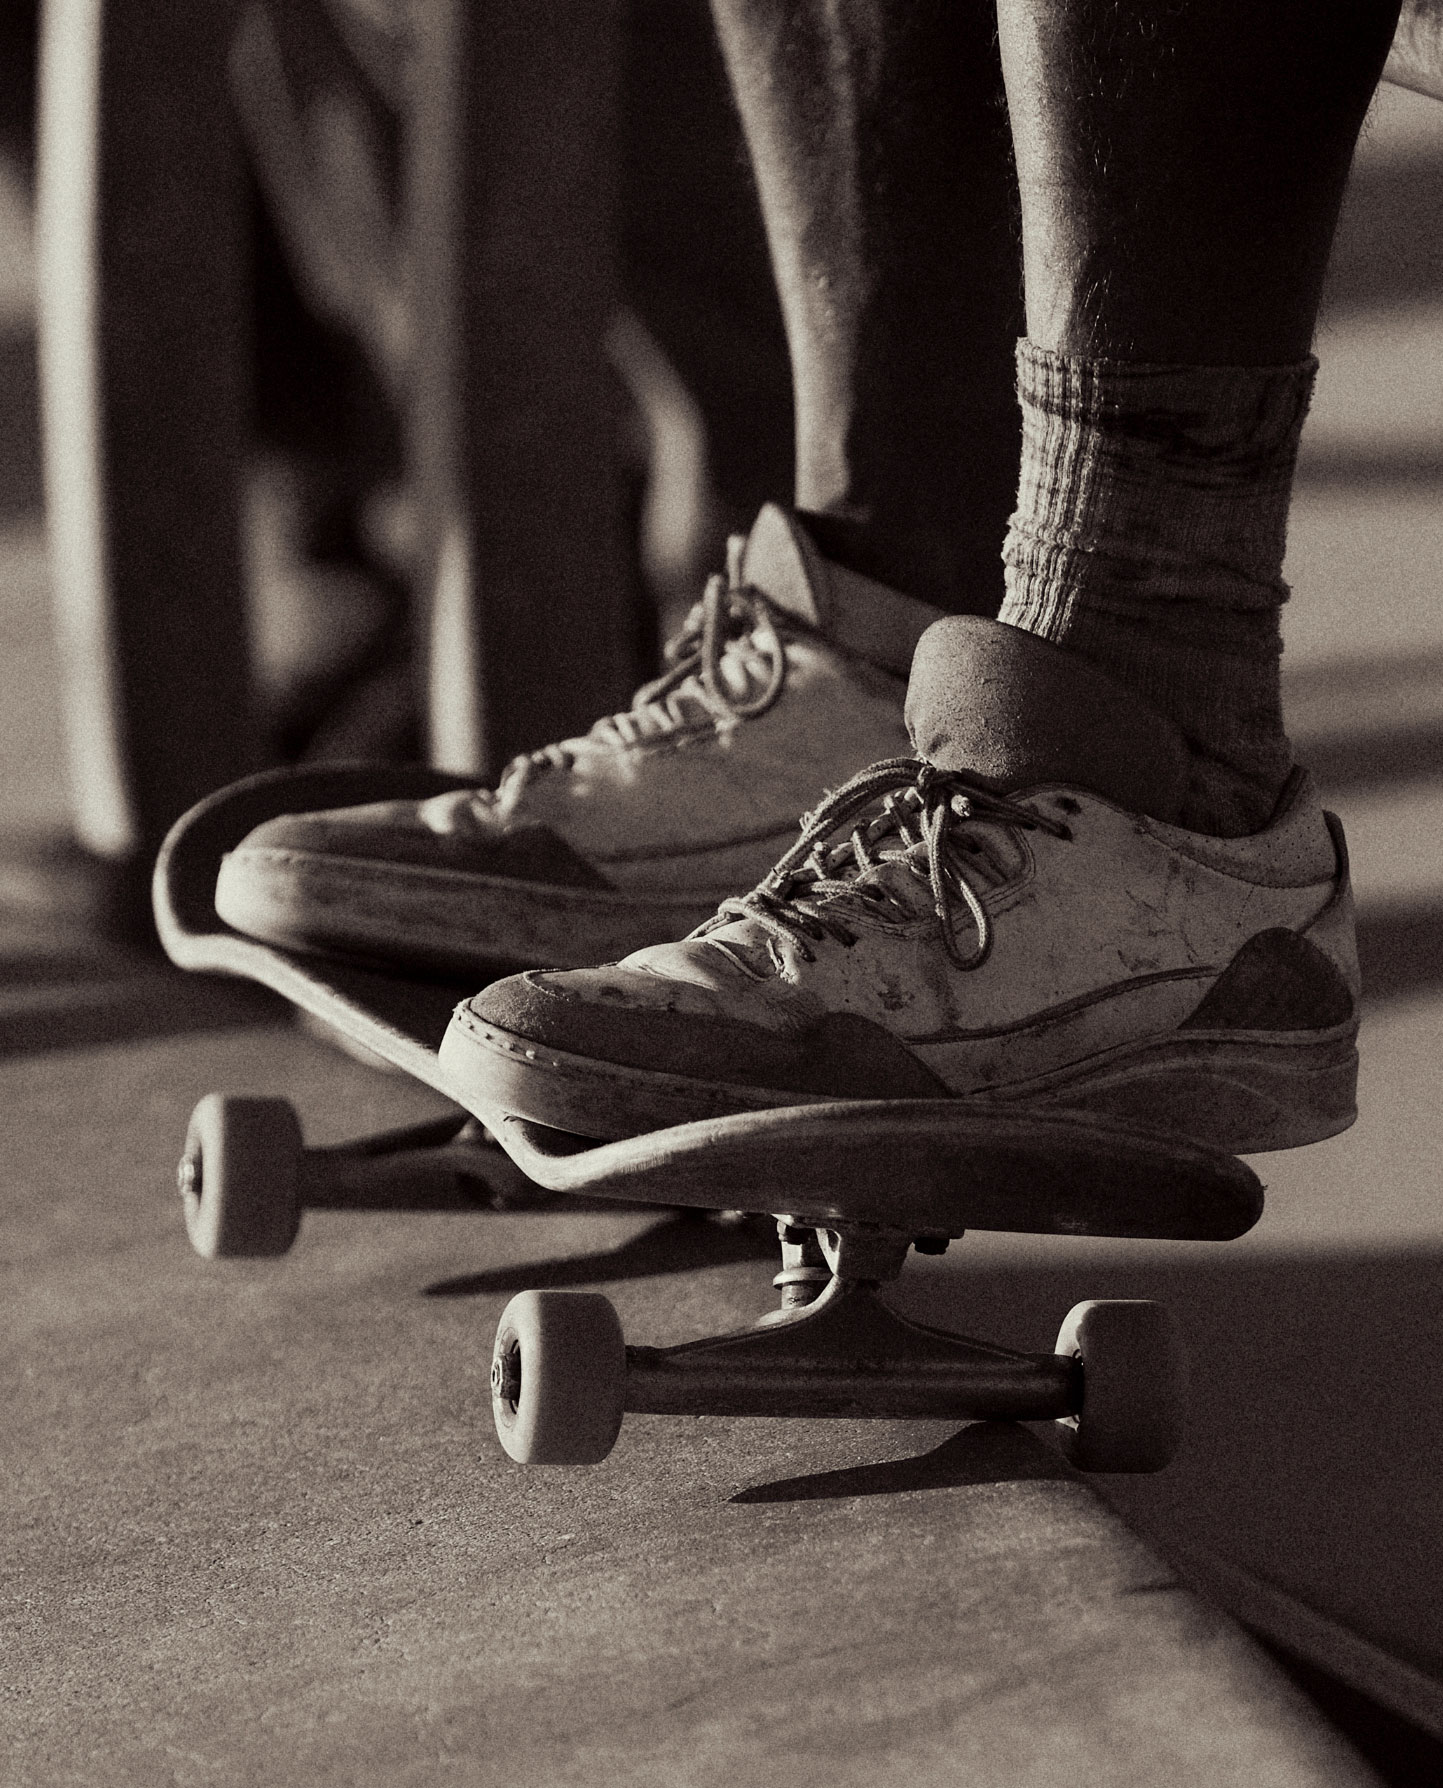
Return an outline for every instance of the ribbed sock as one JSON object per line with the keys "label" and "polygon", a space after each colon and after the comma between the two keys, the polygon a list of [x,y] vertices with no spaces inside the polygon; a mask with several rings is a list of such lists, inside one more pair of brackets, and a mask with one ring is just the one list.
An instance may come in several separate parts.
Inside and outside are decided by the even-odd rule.
{"label": "ribbed sock", "polygon": [[1235,837],[1266,825],[1291,765],[1279,695],[1280,609],[1289,592],[1281,574],[1294,463],[1317,362],[1277,368],[1157,366],[1063,358],[1022,341],[1018,349],[1018,385],[1023,417],[1023,456],[1018,503],[1004,549],[1007,593],[999,618],[1090,658],[1180,725],[1194,762],[1179,822],[1194,830]]}

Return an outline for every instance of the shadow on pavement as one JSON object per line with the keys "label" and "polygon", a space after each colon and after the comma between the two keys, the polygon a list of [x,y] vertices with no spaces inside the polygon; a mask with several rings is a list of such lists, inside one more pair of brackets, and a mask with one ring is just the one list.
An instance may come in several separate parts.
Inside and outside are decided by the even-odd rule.
{"label": "shadow on pavement", "polygon": [[30,330],[0,330],[0,524],[38,513],[42,502],[37,374],[34,336]]}
{"label": "shadow on pavement", "polygon": [[[1062,1315],[1082,1297],[1143,1297],[1163,1300],[1182,1325],[1192,1366],[1187,1437],[1177,1461],[1160,1476],[1101,1477],[1097,1487],[1158,1548],[1213,1551],[1436,1678],[1443,1678],[1443,1607],[1436,1590],[1443,1563],[1443,1396],[1437,1364],[1443,1321],[1443,1257],[1435,1245],[1392,1249],[1381,1240],[1376,1250],[1210,1248],[1208,1244],[1073,1249],[1032,1264],[979,1253],[908,1277],[896,1302],[913,1319],[967,1330],[1020,1350],[1048,1346]],[[1370,1190],[1384,1206],[1387,1187]]]}
{"label": "shadow on pavement", "polygon": [[1324,318],[1332,318],[1342,312],[1411,305],[1435,299],[1443,288],[1443,164],[1436,152],[1424,152],[1376,164],[1359,163],[1352,172],[1329,267],[1324,299]]}
{"label": "shadow on pavement", "polygon": [[1363,789],[1377,789],[1443,775],[1443,724],[1431,720],[1418,724],[1366,730],[1310,741],[1300,755],[1329,795]]}
{"label": "shadow on pavement", "polygon": [[468,1297],[526,1290],[592,1286],[615,1281],[649,1278],[750,1261],[775,1260],[777,1253],[776,1229],[771,1222],[720,1223],[689,1213],[662,1221],[615,1248],[567,1258],[521,1263],[437,1282],[425,1288],[424,1296],[440,1298]]}
{"label": "shadow on pavement", "polygon": [[1358,924],[1358,947],[1365,1003],[1372,1005],[1443,984],[1443,901],[1361,912]]}
{"label": "shadow on pavement", "polygon": [[1067,1478],[1073,1474],[1060,1456],[1016,1424],[1002,1422],[973,1422],[929,1452],[900,1460],[857,1466],[786,1479],[744,1490],[729,1499],[734,1504],[780,1503],[884,1495],[994,1483]]}

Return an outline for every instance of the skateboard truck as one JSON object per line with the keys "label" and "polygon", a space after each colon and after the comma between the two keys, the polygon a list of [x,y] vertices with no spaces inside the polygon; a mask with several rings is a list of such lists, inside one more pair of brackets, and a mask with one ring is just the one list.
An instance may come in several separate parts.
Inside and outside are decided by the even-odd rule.
{"label": "skateboard truck", "polygon": [[486,1118],[504,1148],[535,1179],[558,1190],[778,1210],[781,1306],[745,1332],[663,1348],[626,1345],[615,1310],[601,1294],[532,1290],[513,1299],[501,1318],[493,1360],[493,1411],[502,1445],[519,1463],[598,1463],[613,1449],[626,1413],[1056,1421],[1067,1456],[1083,1470],[1145,1472],[1165,1466],[1180,1440],[1186,1373],[1181,1337],[1164,1307],[1145,1300],[1089,1301],[1068,1313],[1051,1354],[1023,1353],[911,1322],[884,1303],[878,1289],[899,1277],[911,1251],[936,1255],[971,1227],[1039,1234],[1228,1240],[1247,1231],[1263,1210],[1263,1189],[1248,1165],[1215,1149],[1082,1114],[921,1100],[833,1102],[720,1116],[629,1139],[599,1143],[498,1111]]}
{"label": "skateboard truck", "polygon": [[[1022,1353],[913,1322],[887,1307],[877,1287],[898,1278],[917,1237],[879,1225],[839,1222],[813,1226],[790,1214],[777,1219],[785,1261],[778,1279],[784,1304],[747,1331],[668,1347],[627,1345],[611,1302],[599,1294],[532,1290],[512,1299],[498,1325],[491,1376],[493,1410],[500,1442],[513,1459],[528,1464],[595,1464],[610,1454],[626,1413],[747,1417],[1003,1419],[1058,1422],[1068,1456],[1084,1470],[1157,1471],[1170,1460],[1180,1436],[1186,1374],[1179,1336],[1163,1306],[1138,1300],[1084,1303],[1068,1314],[1053,1354]],[[949,1237],[926,1235],[924,1252],[935,1252]]]}
{"label": "skateboard truck", "polygon": [[189,1240],[204,1259],[278,1257],[293,1247],[306,1209],[429,1212],[512,1212],[586,1208],[614,1211],[630,1208],[616,1200],[589,1199],[549,1191],[528,1178],[491,1139],[480,1122],[459,1109],[432,1120],[321,1148],[304,1144],[296,1111],[285,1098],[207,1094],[193,1110],[176,1175]]}
{"label": "skateboard truck", "polygon": [[780,1417],[1004,1419],[1058,1422],[1065,1452],[1083,1470],[1145,1472],[1164,1467],[1179,1444],[1186,1367],[1177,1331],[1163,1306],[1142,1300],[1083,1302],[1067,1316],[1052,1354],[1023,1353],[916,1323],[890,1309],[878,1289],[899,1277],[910,1253],[939,1254],[969,1225],[1046,1232],[1226,1238],[1246,1231],[1262,1209],[1262,1188],[1246,1165],[1211,1151],[1071,1116],[1038,1117],[939,1108],[942,1102],[855,1102],[731,1117],[606,1145],[499,1116],[504,1155],[480,1122],[460,1112],[332,1148],[307,1148],[288,1102],[210,1094],[194,1111],[177,1175],[192,1244],[206,1257],[284,1254],[294,1242],[304,1208],[443,1210],[604,1209],[765,1210],[765,1186],[788,1185],[800,1204],[778,1217],[781,1306],[744,1332],[667,1347],[626,1345],[614,1307],[599,1293],[524,1291],[503,1312],[492,1359],[492,1409],[503,1448],[520,1463],[595,1464],[611,1453],[626,1413]]}
{"label": "skateboard truck", "polygon": [[192,1113],[176,1176],[192,1247],[205,1258],[278,1256],[292,1247],[305,1209],[495,1210],[557,1205],[565,1201],[531,1183],[486,1136],[480,1124],[460,1112],[331,1147],[305,1147],[295,1109],[284,1099],[209,1094]]}

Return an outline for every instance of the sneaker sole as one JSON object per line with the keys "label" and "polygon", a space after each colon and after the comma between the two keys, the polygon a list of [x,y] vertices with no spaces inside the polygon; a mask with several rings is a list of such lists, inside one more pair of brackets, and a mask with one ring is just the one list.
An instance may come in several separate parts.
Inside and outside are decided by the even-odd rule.
{"label": "sneaker sole", "polygon": [[[1324,1033],[1209,1033],[1207,1040],[1176,1037],[1122,1048],[1035,1080],[956,1096],[985,1103],[1022,1104],[1116,1119],[1142,1129],[1191,1140],[1235,1154],[1267,1152],[1321,1141],[1349,1127],[1356,1117],[1357,1023]],[[479,1020],[465,1004],[457,1009],[441,1045],[440,1059],[455,1097],[485,1121],[512,1114],[561,1130],[609,1140],[744,1111],[829,1102],[836,1096],[705,1081],[568,1054]]]}
{"label": "sneaker sole", "polygon": [[629,1067],[558,1050],[479,1019],[465,1003],[457,1008],[440,1046],[439,1059],[453,1097],[484,1120],[516,1115],[565,1131],[612,1141],[695,1120],[782,1106],[835,1102],[835,1094],[808,1094],[714,1082]]}
{"label": "sneaker sole", "polygon": [[1101,1057],[989,1094],[997,1103],[1019,1102],[1042,1109],[1078,1110],[1155,1130],[1165,1129],[1237,1154],[1264,1153],[1306,1145],[1346,1131],[1357,1118],[1357,1019],[1322,1033],[1210,1032],[1206,1038],[1182,1035],[1160,1042],[1124,1046]]}

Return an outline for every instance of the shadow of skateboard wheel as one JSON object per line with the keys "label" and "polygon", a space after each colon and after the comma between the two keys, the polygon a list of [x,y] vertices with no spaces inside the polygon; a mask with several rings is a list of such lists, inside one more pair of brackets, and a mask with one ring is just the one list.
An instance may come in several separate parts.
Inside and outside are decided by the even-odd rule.
{"label": "shadow of skateboard wheel", "polygon": [[299,1121],[289,1102],[280,1098],[245,1097],[213,1093],[200,1100],[191,1117],[177,1175],[188,1235],[194,1249],[204,1258],[272,1257],[285,1254],[296,1240],[300,1219],[299,1180],[304,1149]]}

